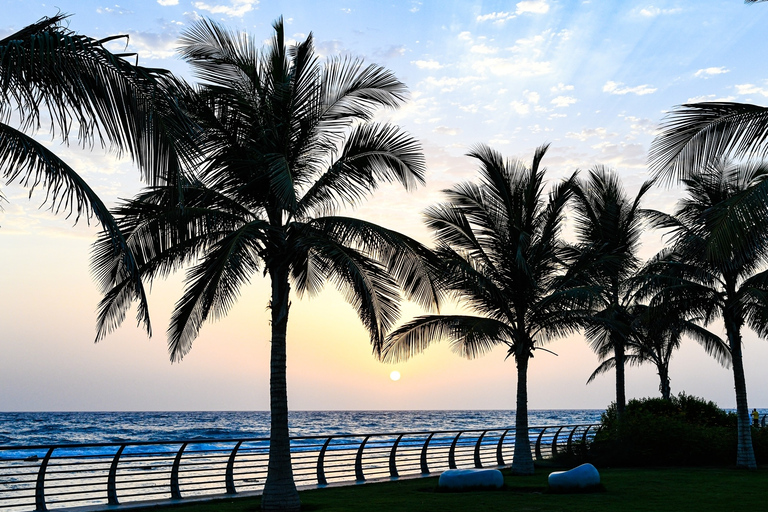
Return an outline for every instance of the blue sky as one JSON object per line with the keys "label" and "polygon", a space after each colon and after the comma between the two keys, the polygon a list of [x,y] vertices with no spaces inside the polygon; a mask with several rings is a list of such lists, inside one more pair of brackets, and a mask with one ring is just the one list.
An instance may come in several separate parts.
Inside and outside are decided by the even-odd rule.
{"label": "blue sky", "polygon": [[[178,37],[194,20],[206,16],[267,43],[273,21],[283,15],[291,39],[302,40],[312,31],[320,56],[349,55],[388,67],[410,88],[411,98],[402,109],[379,115],[402,125],[422,142],[428,163],[427,186],[411,194],[387,186],[355,213],[430,242],[419,213],[441,198],[440,190],[475,176],[475,165],[465,155],[474,144],[486,143],[510,157],[529,160],[538,144],[552,143],[545,161],[552,180],[601,163],[617,170],[632,195],[647,178],[647,151],[665,111],[685,102],[723,100],[768,104],[768,67],[764,55],[768,5],[744,5],[740,0],[692,1],[531,0],[514,2],[206,1],[167,0],[115,3],[61,0],[54,4],[2,0],[1,37],[58,10],[72,14],[69,28],[93,37],[128,34],[127,50],[137,52],[142,65],[168,68],[192,82],[196,79],[175,55]],[[267,409],[268,334],[266,281],[255,281],[226,319],[204,327],[191,353],[180,364],[169,365],[163,335],[172,304],[180,295],[182,275],[154,285],[151,300],[156,335],[150,340],[130,322],[94,347],[95,308],[99,297],[88,271],[89,247],[98,229],[36,209],[43,197],[13,185],[1,187],[9,201],[0,217],[0,323],[5,331],[0,342],[0,410],[55,410]],[[466,362],[441,345],[403,365],[385,365],[372,360],[366,334],[348,307],[332,289],[315,300],[295,301],[289,329],[289,401],[293,409],[424,409],[513,408],[514,366],[500,352]],[[537,355],[530,371],[530,408],[604,408],[613,394],[612,375],[584,384],[597,362],[582,338],[574,337],[549,346],[560,356]],[[131,162],[103,152],[62,147],[43,131],[39,138],[55,147],[110,203],[139,191],[141,184]],[[734,407],[731,374],[689,342],[672,362],[672,388],[714,400],[724,407]],[[748,333],[745,350],[750,406],[768,407],[768,380],[759,361],[768,360],[768,344]],[[658,383],[651,367],[629,370],[628,387],[630,396],[656,395]],[[670,211],[681,192],[675,189],[653,189],[645,206]],[[662,246],[659,233],[646,234],[642,254],[649,257]],[[403,375],[395,384],[387,376],[395,368]],[[113,47],[125,51],[125,41]]]}

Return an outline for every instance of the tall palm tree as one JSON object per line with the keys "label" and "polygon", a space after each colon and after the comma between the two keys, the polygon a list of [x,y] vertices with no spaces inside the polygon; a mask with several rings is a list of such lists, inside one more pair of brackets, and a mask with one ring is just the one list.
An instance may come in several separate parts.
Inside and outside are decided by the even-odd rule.
{"label": "tall palm tree", "polygon": [[34,139],[32,134],[41,127],[41,115],[50,117],[50,132],[68,143],[72,126],[78,127],[76,134],[81,144],[87,147],[97,142],[119,153],[128,153],[139,166],[146,181],[156,184],[173,172],[175,161],[192,153],[189,136],[194,129],[178,106],[175,93],[177,82],[168,71],[140,67],[123,58],[134,55],[110,53],[103,45],[119,36],[98,40],[74,32],[62,26],[68,15],[59,14],[39,21],[0,40],[0,175],[7,183],[16,182],[33,190],[39,187],[45,191],[45,201],[53,212],[64,212],[69,216],[95,218],[102,226],[121,273],[133,277],[135,297],[140,303],[139,314],[149,330],[145,298],[133,259],[107,207],[75,170],[48,148]]}
{"label": "tall palm tree", "polygon": [[640,235],[643,231],[641,200],[653,183],[645,182],[634,199],[630,199],[624,190],[616,172],[598,165],[590,171],[585,179],[578,181],[575,187],[573,205],[575,229],[577,243],[573,248],[569,274],[583,283],[591,290],[591,298],[586,309],[579,313],[586,325],[585,333],[594,351],[599,354],[609,351],[613,353],[613,365],[616,375],[616,392],[617,414],[620,418],[626,404],[625,379],[625,352],[630,334],[632,317],[629,311],[633,304],[633,293],[631,281],[639,269],[641,263],[637,255]]}
{"label": "tall palm tree", "polygon": [[738,440],[737,467],[756,468],[752,442],[742,352],[742,327],[746,324],[761,336],[768,336],[768,270],[761,270],[768,260],[768,167],[761,164],[730,166],[721,162],[683,180],[688,194],[679,204],[673,215],[654,211],[651,217],[657,226],[670,231],[672,253],[656,262],[654,276],[645,283],[644,293],[664,293],[695,309],[707,321],[715,314],[723,317],[733,371],[738,421]]}
{"label": "tall palm tree", "polygon": [[[692,317],[685,305],[674,304],[669,301],[659,301],[651,305],[636,304],[631,310],[632,321],[630,335],[627,340],[627,352],[625,356],[625,364],[632,366],[650,363],[655,366],[659,377],[659,390],[663,399],[671,401],[671,392],[669,368],[671,359],[675,351],[679,349],[684,335],[698,342],[707,352],[725,366],[730,365],[730,353],[727,346],[722,339],[698,324],[701,319]],[[610,345],[605,345],[599,355],[602,361],[586,382],[591,383],[597,376],[615,368],[616,358],[611,354]]]}
{"label": "tall palm tree", "polygon": [[385,361],[405,360],[423,351],[431,344],[444,338],[450,341],[454,351],[467,358],[477,357],[500,345],[506,346],[507,357],[513,356],[517,366],[517,382],[515,448],[512,469],[515,474],[532,474],[533,466],[528,431],[527,402],[527,375],[529,358],[551,338],[571,331],[573,327],[565,313],[568,297],[554,288],[555,278],[561,270],[561,254],[563,246],[559,238],[564,210],[575,176],[554,186],[547,201],[544,196],[545,169],[539,166],[548,146],[537,148],[530,168],[519,161],[505,161],[499,153],[482,144],[468,154],[480,162],[480,183],[463,183],[445,191],[449,200],[426,210],[426,223],[433,232],[442,269],[441,287],[462,304],[466,304],[476,311],[478,315],[425,315],[408,322],[388,335],[382,354]]}
{"label": "tall palm tree", "polygon": [[[140,256],[140,270],[145,280],[164,275],[190,263],[184,295],[177,302],[167,334],[171,360],[178,361],[189,351],[205,319],[226,315],[242,287],[258,274],[268,275],[271,284],[270,445],[268,473],[261,504],[263,510],[299,510],[300,504],[291,465],[286,384],[286,335],[291,291],[315,296],[329,280],[343,293],[369,331],[375,352],[380,351],[386,333],[398,318],[400,292],[427,307],[437,302],[427,264],[430,251],[403,235],[359,219],[333,215],[341,206],[358,204],[382,182],[400,182],[407,190],[423,182],[425,163],[418,142],[395,125],[371,122],[379,108],[395,108],[404,102],[406,87],[388,70],[350,58],[333,58],[321,65],[314,52],[312,36],[288,49],[285,42],[282,18],[275,23],[272,44],[259,52],[255,40],[246,34],[231,32],[212,21],[200,20],[183,34],[180,53],[205,82],[187,102],[202,131],[200,144],[206,159],[165,185],[150,188],[116,211],[130,247]],[[100,327],[110,331],[123,319],[132,282],[115,275],[109,254],[96,247],[101,273],[112,276],[114,288],[100,308]]]}

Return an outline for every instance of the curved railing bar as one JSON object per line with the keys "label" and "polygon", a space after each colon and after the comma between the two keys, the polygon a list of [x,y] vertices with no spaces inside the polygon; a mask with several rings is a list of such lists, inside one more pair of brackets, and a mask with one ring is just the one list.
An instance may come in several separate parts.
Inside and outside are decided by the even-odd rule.
{"label": "curved railing bar", "polygon": [[187,446],[189,442],[184,442],[181,446],[175,457],[174,462],[172,468],[170,480],[170,486],[172,499],[182,499],[179,482],[179,469],[182,456],[183,452]]}
{"label": "curved railing bar", "polygon": [[505,465],[503,457],[503,441],[510,429],[506,429],[501,436],[497,446],[496,452],[497,464],[501,466]]}
{"label": "curved railing bar", "polygon": [[237,492],[234,481],[234,466],[236,455],[243,441],[239,441],[232,450],[230,455],[228,459],[225,476],[225,482],[226,490],[227,494],[236,494]]}
{"label": "curved railing bar", "polygon": [[455,460],[455,449],[460,436],[465,431],[460,431],[454,438],[449,451],[449,469],[455,469],[457,468]]}
{"label": "curved railing bar", "polygon": [[557,442],[560,432],[566,427],[562,426],[560,427],[559,427],[553,438],[551,448],[551,452],[553,458],[557,455]]}
{"label": "curved railing bar", "polygon": [[370,435],[365,437],[358,450],[356,455],[355,464],[355,471],[356,481],[361,482],[365,481],[365,478],[362,467],[362,461],[363,451],[366,444],[371,436]]}
{"label": "curved railing bar", "polygon": [[327,485],[327,480],[325,476],[324,463],[325,454],[327,450],[328,446],[333,438],[333,436],[329,436],[324,443],[318,456],[317,465],[317,481],[318,485]]}
{"label": "curved railing bar", "polygon": [[538,461],[542,460],[541,451],[541,442],[544,434],[547,429],[547,427],[543,427],[538,436],[535,447],[535,456],[537,461]]}
{"label": "curved railing bar", "polygon": [[475,468],[482,468],[482,462],[480,456],[480,449],[482,441],[488,431],[489,430],[485,430],[479,437],[475,445],[474,450],[474,460]]}
{"label": "curved railing bar", "polygon": [[434,432],[430,433],[424,443],[420,457],[420,464],[421,474],[425,475],[430,473],[427,460],[427,452],[430,441],[435,434]]}
{"label": "curved railing bar", "polygon": [[35,503],[37,512],[43,512],[47,510],[45,499],[45,476],[47,467],[55,447],[50,447],[41,463],[37,476],[35,492]]}
{"label": "curved railing bar", "polygon": [[396,454],[397,448],[401,440],[405,434],[400,434],[397,438],[392,447],[390,453],[389,461],[389,465],[390,477],[395,478],[399,477],[396,465]]}
{"label": "curved railing bar", "polygon": [[127,445],[123,444],[120,447],[114,457],[110,466],[107,485],[108,500],[108,504],[114,506],[119,504],[116,487],[116,477],[117,469],[120,457],[124,449]]}

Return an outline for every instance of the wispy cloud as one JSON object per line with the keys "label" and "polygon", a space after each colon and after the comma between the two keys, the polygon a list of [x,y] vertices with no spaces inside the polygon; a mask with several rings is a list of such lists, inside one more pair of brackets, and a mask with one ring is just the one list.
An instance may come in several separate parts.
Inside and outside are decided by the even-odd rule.
{"label": "wispy cloud", "polygon": [[162,6],[169,6],[178,5],[179,1],[180,0],[157,0],[157,3]]}
{"label": "wispy cloud", "polygon": [[433,129],[433,132],[441,134],[449,135],[453,136],[457,135],[461,133],[461,129],[452,128],[447,126],[443,126],[441,125]]}
{"label": "wispy cloud", "polygon": [[748,95],[759,94],[763,96],[768,96],[768,87],[762,87],[752,84],[741,84],[735,86],[736,90],[739,95]]}
{"label": "wispy cloud", "polygon": [[694,97],[688,98],[685,103],[713,102],[731,102],[737,99],[733,96],[718,96],[714,94],[708,95],[702,95]]}
{"label": "wispy cloud", "polygon": [[576,98],[569,96],[564,96],[560,95],[550,101],[556,107],[566,107],[577,102]]}
{"label": "wispy cloud", "polygon": [[536,14],[544,14],[548,12],[550,8],[547,0],[526,0],[517,3],[515,11],[506,11],[494,12],[477,16],[476,22],[485,22],[489,21],[495,24],[503,24],[510,20],[515,18],[520,15],[525,13]]}
{"label": "wispy cloud", "polygon": [[730,71],[724,67],[711,67],[707,68],[699,69],[694,75],[695,77],[702,78],[708,78],[711,76],[728,73]]}
{"label": "wispy cloud", "polygon": [[655,17],[660,15],[664,15],[675,14],[682,12],[681,8],[664,9],[653,6],[649,6],[644,8],[639,9],[638,13],[642,16],[647,17]]}
{"label": "wispy cloud", "polygon": [[583,142],[591,138],[596,138],[603,140],[609,137],[613,137],[617,135],[616,133],[612,132],[608,132],[606,128],[600,127],[595,128],[585,128],[578,132],[569,132],[565,134],[567,138],[575,139],[579,140]]}
{"label": "wispy cloud", "polygon": [[127,9],[125,9],[118,5],[114,5],[113,7],[100,7],[96,9],[96,12],[100,14],[113,14],[120,15],[133,14],[134,11]]}
{"label": "wispy cloud", "polygon": [[223,14],[232,17],[241,17],[254,9],[254,6],[259,4],[259,0],[230,0],[229,4],[208,4],[204,2],[196,2],[193,4],[197,9],[210,12],[213,14]]}
{"label": "wispy cloud", "polygon": [[608,81],[603,87],[603,92],[616,95],[635,94],[640,96],[654,93],[658,89],[646,84],[633,87],[626,86],[621,82]]}
{"label": "wispy cloud", "polygon": [[437,70],[443,67],[439,62],[429,59],[431,60],[421,60],[411,61],[411,65],[412,64],[416,66],[420,69]]}
{"label": "wispy cloud", "polygon": [[572,85],[567,85],[562,83],[558,83],[557,85],[550,88],[550,92],[554,94],[563,92],[568,91],[574,90],[574,86]]}

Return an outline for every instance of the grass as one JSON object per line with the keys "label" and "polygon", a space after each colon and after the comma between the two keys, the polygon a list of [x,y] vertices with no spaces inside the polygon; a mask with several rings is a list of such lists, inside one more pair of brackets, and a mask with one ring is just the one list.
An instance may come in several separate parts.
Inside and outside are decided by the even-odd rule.
{"label": "grass", "polygon": [[[301,492],[302,510],[328,512],[355,511],[363,509],[367,512],[402,511],[412,512],[489,511],[523,511],[527,512],[550,511],[587,512],[630,511],[696,511],[725,511],[764,510],[768,501],[768,467],[750,471],[722,468],[605,469],[600,470],[603,492],[575,494],[554,494],[547,491],[547,476],[551,470],[539,468],[532,477],[514,477],[505,473],[505,487],[496,491],[443,492],[437,491],[437,478],[416,479],[305,491]],[[203,503],[137,509],[145,512],[151,510],[166,512],[251,512],[259,510],[259,498],[222,499]]]}

